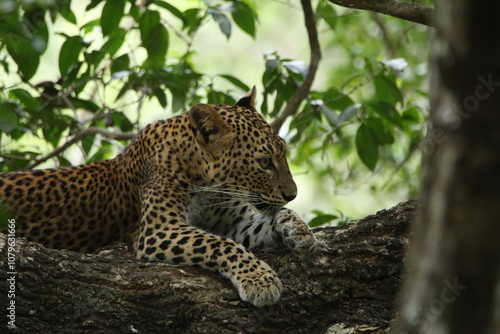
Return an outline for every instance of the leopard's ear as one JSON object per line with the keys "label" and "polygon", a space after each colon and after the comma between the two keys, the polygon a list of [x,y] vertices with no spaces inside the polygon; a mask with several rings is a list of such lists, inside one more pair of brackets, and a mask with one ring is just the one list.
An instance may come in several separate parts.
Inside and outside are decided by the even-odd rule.
{"label": "leopard's ear", "polygon": [[256,92],[256,88],[254,85],[251,90],[244,95],[236,104],[238,106],[250,108],[255,108]]}
{"label": "leopard's ear", "polygon": [[208,105],[204,104],[196,104],[189,110],[189,117],[190,121],[196,130],[196,136],[199,141],[202,140],[204,144],[210,144],[216,142],[230,132],[230,128],[215,109]]}

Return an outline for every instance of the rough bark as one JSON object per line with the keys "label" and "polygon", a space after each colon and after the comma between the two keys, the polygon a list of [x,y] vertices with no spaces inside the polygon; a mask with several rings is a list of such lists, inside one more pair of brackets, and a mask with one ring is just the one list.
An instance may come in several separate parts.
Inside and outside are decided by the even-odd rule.
{"label": "rough bark", "polygon": [[371,0],[329,0],[330,2],[343,7],[367,10],[384,14],[417,23],[423,24],[429,26],[434,26],[434,9],[429,7],[424,6],[414,1],[408,2],[409,1],[389,0],[379,0],[375,1]]}
{"label": "rough bark", "polygon": [[433,51],[433,80],[431,108],[431,129],[424,148],[424,169],[421,218],[416,225],[409,264],[399,325],[400,333],[440,333],[445,334],[476,333],[489,334],[500,333],[500,253],[499,249],[500,225],[500,48],[500,25],[499,21],[500,1],[482,2],[470,0],[444,0],[437,3],[437,33]]}
{"label": "rough bark", "polygon": [[[15,323],[19,333],[219,333],[323,333],[344,327],[372,328],[374,334],[388,327],[395,314],[395,298],[400,284],[407,234],[417,203],[410,201],[345,226],[315,229],[315,234],[320,242],[318,253],[306,260],[299,260],[284,247],[265,247],[256,251],[258,257],[268,262],[279,274],[285,286],[283,298],[276,306],[260,309],[239,300],[229,281],[216,274],[196,268],[176,266],[164,263],[147,263],[135,259],[125,246],[115,246],[96,254],[82,254],[69,251],[48,249],[20,238],[16,240],[17,246],[15,265]],[[3,301],[10,286],[5,278],[7,257],[6,236],[0,234],[0,259],[2,271],[0,289]],[[5,305],[2,301],[2,315],[1,333],[6,329]]]}

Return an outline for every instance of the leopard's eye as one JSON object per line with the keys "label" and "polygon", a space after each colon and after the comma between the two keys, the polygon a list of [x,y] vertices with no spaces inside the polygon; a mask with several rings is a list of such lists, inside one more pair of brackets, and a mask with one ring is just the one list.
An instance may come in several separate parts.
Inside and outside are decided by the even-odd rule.
{"label": "leopard's eye", "polygon": [[258,159],[258,161],[260,165],[263,169],[269,170],[274,169],[274,166],[272,162],[271,158],[260,158],[262,159]]}

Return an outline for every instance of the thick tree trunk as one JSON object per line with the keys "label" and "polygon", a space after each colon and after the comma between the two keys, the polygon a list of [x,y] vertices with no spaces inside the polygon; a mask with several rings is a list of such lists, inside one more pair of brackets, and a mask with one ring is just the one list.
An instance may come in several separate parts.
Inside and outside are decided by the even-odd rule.
{"label": "thick tree trunk", "polygon": [[427,333],[454,334],[467,333],[500,334],[500,88],[500,1],[444,0],[437,3],[438,16],[436,22],[438,28],[434,49],[433,81],[431,113],[432,126],[424,148],[425,153],[421,219],[417,222],[409,260],[409,266],[398,328],[404,333]]}
{"label": "thick tree trunk", "polygon": [[[265,247],[255,252],[258,257],[266,261],[278,272],[285,286],[283,298],[276,306],[260,309],[239,300],[229,281],[215,274],[196,268],[175,266],[163,263],[148,263],[136,260],[125,246],[111,248],[96,254],[82,254],[69,251],[48,249],[20,238],[16,240],[15,259],[9,257],[8,238],[0,234],[0,259],[2,274],[0,285],[1,299],[9,304],[2,303],[2,322],[0,332],[5,332],[7,322],[13,319],[20,333],[199,333],[325,333],[330,327],[330,334],[343,327],[354,327],[370,329],[370,333],[380,332],[389,325],[395,314],[395,298],[400,284],[407,233],[415,212],[416,202],[410,201],[345,226],[316,229],[315,234],[321,243],[317,254],[306,261],[298,259],[283,247]],[[13,300],[16,310],[4,312]],[[15,297],[8,295],[9,290],[15,290]]]}

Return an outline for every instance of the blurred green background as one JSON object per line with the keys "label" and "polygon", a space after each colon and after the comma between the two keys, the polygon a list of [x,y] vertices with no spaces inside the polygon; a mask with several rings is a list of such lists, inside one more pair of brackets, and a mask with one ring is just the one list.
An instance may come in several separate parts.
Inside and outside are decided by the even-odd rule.
{"label": "blurred green background", "polygon": [[[135,133],[149,123],[185,111],[195,102],[232,103],[254,84],[259,92],[258,106],[270,122],[276,117],[307,74],[310,52],[301,1],[200,1],[136,1],[112,0],[72,1],[40,0],[20,1],[0,0],[0,171],[66,166],[114,157],[128,142],[99,135],[85,136],[49,159],[43,159],[88,127],[101,127],[115,132]],[[348,9],[321,0],[312,2],[322,51],[322,59],[311,92],[293,116],[289,118],[279,132],[288,142],[292,171],[299,188],[299,196],[289,205],[314,226],[358,219],[418,195],[422,139],[425,133],[428,107],[427,68],[428,30],[426,26],[371,12]],[[432,6],[432,1],[423,1],[424,5]]]}

